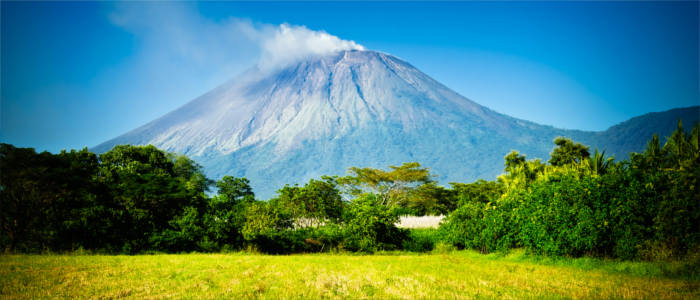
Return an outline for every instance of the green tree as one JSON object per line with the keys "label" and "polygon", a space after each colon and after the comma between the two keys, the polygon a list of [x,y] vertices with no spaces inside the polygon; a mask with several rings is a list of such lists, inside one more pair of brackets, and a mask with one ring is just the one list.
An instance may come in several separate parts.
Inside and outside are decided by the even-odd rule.
{"label": "green tree", "polygon": [[[123,252],[133,252],[150,248],[152,236],[171,228],[170,221],[181,214],[186,207],[192,207],[202,212],[206,204],[205,193],[207,185],[202,183],[208,180],[203,180],[198,167],[190,160],[181,159],[173,161],[173,157],[151,145],[139,146],[119,145],[100,156],[100,166],[99,179],[106,187],[109,193],[112,224],[113,243],[117,248],[121,243]],[[187,183],[199,182],[195,184]]]}
{"label": "green tree", "polygon": [[223,247],[238,248],[243,245],[244,240],[242,232],[243,228],[246,223],[245,214],[248,207],[255,202],[254,194],[247,178],[238,178],[230,176],[224,176],[221,180],[217,181],[218,194],[209,201],[208,211],[204,218],[204,228],[206,228],[208,238]]}
{"label": "green tree", "polygon": [[455,191],[439,186],[434,182],[429,182],[419,186],[410,192],[404,201],[398,204],[409,209],[414,215],[444,215],[454,210],[457,206],[457,202],[455,198]]}
{"label": "green tree", "polygon": [[600,175],[604,175],[608,171],[610,167],[614,165],[614,157],[605,157],[605,151],[599,152],[597,148],[595,148],[593,156],[589,157],[589,166],[594,174]]}
{"label": "green tree", "polygon": [[292,230],[293,224],[293,220],[286,210],[282,209],[276,201],[264,202],[254,202],[246,208],[245,215],[245,224],[242,229],[242,234],[245,239],[260,251],[267,253],[290,253],[296,251],[299,247],[295,244],[300,241],[296,236],[296,231]]}
{"label": "green tree", "polygon": [[75,248],[80,246],[93,247],[99,242],[101,225],[95,221],[101,220],[100,208],[96,201],[97,189],[93,179],[97,171],[97,157],[85,149],[79,151],[73,150],[69,152],[64,151],[56,155],[47,152],[37,153],[31,148],[17,148],[8,144],[1,144],[0,150],[0,221],[2,236],[1,240],[6,240],[7,251],[13,251],[20,245],[23,251],[35,251],[46,248],[59,250]]}
{"label": "green tree", "polygon": [[31,148],[17,148],[11,145],[2,143],[0,147],[0,220],[2,227],[3,239],[9,252],[13,252],[17,246],[36,238],[42,220],[49,195],[46,195],[43,188],[45,183],[44,175],[48,168],[44,162],[48,154],[39,155]]}
{"label": "green tree", "polygon": [[326,176],[320,180],[310,179],[310,181],[302,187],[287,185],[278,191],[278,200],[280,205],[289,211],[293,219],[298,222],[304,220],[309,224],[317,226],[327,221],[338,222],[342,216],[344,204],[340,195],[335,178]]}
{"label": "green tree", "polygon": [[387,171],[370,168],[363,168],[351,167],[349,170],[350,175],[338,179],[338,182],[345,187],[350,194],[356,197],[368,193],[372,193],[378,195],[380,203],[385,206],[389,206],[400,203],[405,200],[413,190],[419,186],[433,181],[428,168],[422,168],[420,164],[416,162],[405,163],[400,166],[390,166],[391,171]]}
{"label": "green tree", "polygon": [[218,195],[225,201],[229,201],[236,202],[244,200],[251,203],[255,196],[253,192],[248,179],[244,177],[240,178],[235,177],[231,176],[225,176],[215,184],[218,189]]}
{"label": "green tree", "polygon": [[44,220],[51,229],[50,244],[49,248],[65,250],[74,249],[78,247],[93,249],[101,247],[103,242],[102,236],[107,232],[109,224],[103,221],[106,215],[104,207],[99,201],[101,194],[101,188],[95,180],[100,166],[96,155],[85,148],[81,150],[62,151],[58,154],[53,156],[51,168],[45,174],[50,182],[46,184],[44,189],[53,196]]}
{"label": "green tree", "polygon": [[546,165],[538,159],[527,161],[525,155],[521,155],[518,151],[510,151],[505,157],[505,173],[498,177],[498,182],[504,186],[506,191],[524,187],[533,182],[542,174],[544,173]]}
{"label": "green tree", "polygon": [[184,155],[178,155],[171,153],[166,154],[173,163],[173,175],[178,178],[187,189],[192,193],[202,193],[208,191],[210,186],[215,182],[205,177],[202,166],[196,163],[196,162]]}
{"label": "green tree", "polygon": [[450,183],[456,194],[457,200],[457,206],[461,206],[466,203],[475,202],[485,203],[492,202],[499,198],[505,191],[502,183],[495,181],[487,181],[480,179],[475,182],[466,184],[464,183]]}
{"label": "green tree", "polygon": [[344,231],[346,249],[357,251],[372,252],[380,250],[391,250],[398,249],[407,236],[407,231],[400,229],[395,226],[399,219],[395,206],[387,208],[374,194],[367,194],[349,203],[346,211]]}
{"label": "green tree", "polygon": [[590,155],[588,147],[579,143],[574,143],[571,139],[563,137],[558,137],[554,139],[555,147],[550,155],[549,163],[553,166],[561,166],[580,163],[586,159],[588,159]]}

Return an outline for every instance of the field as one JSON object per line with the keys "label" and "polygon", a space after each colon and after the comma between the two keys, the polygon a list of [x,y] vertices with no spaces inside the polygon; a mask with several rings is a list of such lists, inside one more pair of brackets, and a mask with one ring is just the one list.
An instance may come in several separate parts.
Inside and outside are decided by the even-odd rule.
{"label": "field", "polygon": [[669,275],[680,271],[685,265],[604,261],[587,258],[581,259],[553,259],[531,257],[517,251],[508,255],[482,255],[468,250],[441,254],[390,253],[375,255],[321,254],[274,256],[243,253],[117,256],[81,255],[0,255],[0,299],[27,298],[248,298],[382,298],[570,298],[659,298],[700,299],[699,282],[696,276]]}

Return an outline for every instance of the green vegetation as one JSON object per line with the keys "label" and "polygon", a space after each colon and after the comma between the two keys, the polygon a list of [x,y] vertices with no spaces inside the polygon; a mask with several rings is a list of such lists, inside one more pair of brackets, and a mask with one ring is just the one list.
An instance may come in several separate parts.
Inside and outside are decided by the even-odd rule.
{"label": "green vegetation", "polygon": [[503,193],[499,197],[486,193],[484,197],[461,203],[460,207],[450,214],[441,228],[447,241],[461,248],[477,249],[485,253],[517,247],[523,247],[534,253],[547,255],[612,257],[627,259],[663,260],[691,257],[696,260],[700,240],[700,193],[696,192],[697,181],[700,176],[700,124],[687,135],[679,121],[678,127],[662,148],[658,136],[654,136],[643,153],[632,153],[630,161],[614,162],[596,150],[591,158],[586,146],[558,137],[549,165],[537,160],[527,160],[515,151],[506,156],[506,173],[499,177],[497,184],[501,184]]}
{"label": "green vegetation", "polygon": [[[402,249],[406,251],[417,252],[429,252],[435,250],[444,250],[446,245],[444,245],[442,237],[437,229],[433,228],[421,228],[419,229],[412,229],[408,231],[408,238],[405,239],[402,245]],[[450,247],[450,251],[454,249],[454,247]]]}
{"label": "green vegetation", "polygon": [[[393,250],[426,251],[451,248],[472,249],[485,253],[521,248],[530,253],[549,256],[617,258],[631,260],[667,261],[683,260],[697,266],[700,237],[700,194],[696,191],[700,170],[700,123],[688,133],[679,125],[662,147],[657,136],[652,137],[644,153],[631,153],[629,161],[616,161],[595,149],[592,156],[588,147],[563,137],[556,138],[549,162],[530,160],[515,150],[505,156],[504,173],[495,181],[480,180],[473,183],[451,183],[451,188],[437,186],[429,169],[415,162],[391,167],[387,170],[352,167],[347,176],[312,179],[306,184],[281,187],[275,198],[266,201],[256,200],[247,179],[227,176],[216,182],[207,179],[195,162],[184,156],[166,153],[152,146],[118,146],[98,156],[86,149],[54,154],[0,144],[0,246],[8,252],[32,253],[72,251],[80,249],[111,254],[133,254],[149,252],[212,252],[253,249],[260,252],[279,254],[339,251],[370,252]],[[447,214],[439,230],[410,231],[396,227],[399,215]],[[217,188],[216,196],[206,194],[212,186]]]}
{"label": "green vegetation", "polygon": [[700,295],[698,281],[669,273],[675,270],[665,265],[643,262],[615,262],[588,258],[570,259],[534,258],[517,251],[507,255],[483,255],[469,250],[443,254],[390,254],[361,255],[315,254],[276,256],[239,253],[227,254],[199,254],[116,256],[70,255],[0,255],[0,298],[162,298],[195,299],[210,298],[243,299],[247,298],[290,299],[346,298],[410,299],[431,298],[443,299],[466,298],[648,298],[697,299]]}
{"label": "green vegetation", "polygon": [[[215,183],[205,177],[197,164],[185,156],[166,153],[151,146],[119,146],[98,156],[85,149],[54,154],[0,144],[0,245],[7,253],[0,256],[0,298],[429,298],[700,298],[700,193],[696,192],[700,169],[700,123],[687,134],[680,124],[664,145],[654,135],[643,153],[630,153],[630,161],[619,161],[566,138],[556,138],[550,161],[530,160],[516,151],[506,154],[504,174],[494,181],[481,180],[471,183],[451,183],[451,188],[437,186],[428,169],[415,162],[391,167],[389,171],[366,168],[351,168],[348,176],[313,179],[303,185],[283,186],[270,201],[256,200],[247,179],[227,176]],[[400,215],[446,214],[439,228],[409,230],[396,227]],[[116,254],[184,253],[196,251],[219,254],[94,255]],[[218,190],[214,197],[206,194],[212,186]],[[12,253],[44,253],[38,256]]]}

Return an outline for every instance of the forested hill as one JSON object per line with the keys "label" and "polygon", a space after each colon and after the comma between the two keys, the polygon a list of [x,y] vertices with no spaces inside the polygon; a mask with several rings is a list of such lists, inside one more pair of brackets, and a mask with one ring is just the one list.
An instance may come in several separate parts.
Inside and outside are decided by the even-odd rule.
{"label": "forested hill", "polygon": [[654,112],[635,117],[613,126],[604,131],[598,133],[593,137],[592,142],[600,147],[605,148],[607,154],[613,155],[619,159],[625,159],[630,152],[638,152],[643,149],[648,141],[649,137],[655,133],[659,135],[661,142],[664,143],[669,135],[676,128],[678,120],[681,120],[686,128],[691,128],[695,123],[700,121],[700,106],[691,106],[693,107],[678,108],[662,112]]}

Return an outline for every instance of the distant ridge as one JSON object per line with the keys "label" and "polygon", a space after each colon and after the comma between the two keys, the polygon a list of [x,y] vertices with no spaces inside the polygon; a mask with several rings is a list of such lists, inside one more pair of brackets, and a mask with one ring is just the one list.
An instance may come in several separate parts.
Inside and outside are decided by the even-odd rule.
{"label": "distant ridge", "polygon": [[367,166],[383,168],[409,161],[417,161],[431,168],[441,183],[474,181],[479,178],[492,179],[502,172],[504,154],[515,149],[531,158],[547,159],[555,136],[565,136],[621,157],[632,151],[640,151],[654,132],[664,136],[671,132],[679,116],[688,127],[699,119],[699,106],[643,115],[600,132],[557,129],[497,113],[458,94],[398,58],[379,52],[350,50],[306,59],[274,72],[251,70],[156,120],[97,146],[92,150],[103,153],[118,144],[152,144],[164,150],[186,154],[203,165],[208,176],[216,180],[225,174],[249,178],[256,193],[261,199],[269,198],[286,183],[300,183],[322,175],[343,175],[350,166]]}
{"label": "distant ridge", "polygon": [[700,121],[700,106],[692,106],[690,107],[673,109],[661,112],[654,112],[635,117],[613,126],[602,132],[597,133],[594,140],[596,145],[604,146],[607,150],[607,153],[614,155],[618,158],[622,159],[627,158],[629,152],[640,152],[654,133],[658,133],[662,143],[666,141],[671,132],[676,129],[679,119],[683,122],[684,128],[688,131],[693,127],[696,122]]}

